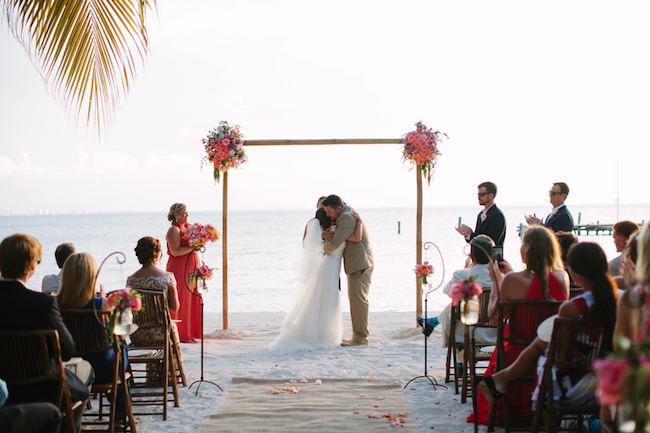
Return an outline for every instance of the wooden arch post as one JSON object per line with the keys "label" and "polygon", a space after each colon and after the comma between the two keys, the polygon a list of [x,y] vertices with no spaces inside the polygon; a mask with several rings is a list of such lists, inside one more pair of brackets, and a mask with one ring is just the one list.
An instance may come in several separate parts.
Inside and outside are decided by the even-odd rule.
{"label": "wooden arch post", "polygon": [[[244,146],[264,146],[309,145],[366,145],[389,144],[402,144],[402,139],[324,139],[302,140],[281,140],[248,140],[244,141]],[[223,221],[222,234],[223,262],[222,266],[223,272],[223,329],[228,329],[228,274],[227,253],[228,249],[227,244],[227,219],[228,209],[227,205],[228,171],[223,172]],[[417,168],[417,193],[416,264],[422,264],[422,172],[419,166]],[[422,294],[421,279],[416,277],[416,316],[422,314]]]}

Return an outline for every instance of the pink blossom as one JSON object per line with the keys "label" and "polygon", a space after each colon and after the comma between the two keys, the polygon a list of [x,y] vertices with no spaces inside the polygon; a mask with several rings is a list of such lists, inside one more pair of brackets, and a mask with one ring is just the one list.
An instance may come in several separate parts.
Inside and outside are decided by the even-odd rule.
{"label": "pink blossom", "polygon": [[472,298],[481,294],[483,291],[480,285],[475,282],[473,277],[470,277],[467,279],[459,282],[453,285],[450,291],[449,296],[452,300],[452,306],[456,306],[465,298]]}
{"label": "pink blossom", "polygon": [[427,261],[426,261],[422,264],[416,264],[414,271],[415,272],[417,276],[425,275],[429,275],[433,273],[434,269],[432,265],[429,265]]}
{"label": "pink blossom", "polygon": [[603,359],[594,361],[593,368],[597,371],[598,377],[598,386],[596,392],[596,396],[602,405],[608,405],[616,403],[621,400],[623,393],[623,381],[631,366],[630,362],[624,359],[618,360]]}

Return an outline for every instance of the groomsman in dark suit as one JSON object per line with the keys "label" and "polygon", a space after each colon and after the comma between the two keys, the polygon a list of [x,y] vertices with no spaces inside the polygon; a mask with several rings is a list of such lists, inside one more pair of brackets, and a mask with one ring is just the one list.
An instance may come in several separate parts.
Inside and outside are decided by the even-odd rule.
{"label": "groomsman in dark suit", "polygon": [[478,185],[478,201],[484,208],[477,216],[476,228],[474,231],[468,226],[464,224],[459,225],[456,229],[461,235],[463,235],[468,243],[474,238],[481,234],[486,235],[492,239],[495,243],[494,252],[503,259],[503,248],[506,232],[506,223],[504,215],[494,202],[497,192],[497,186],[491,182],[484,182]]}
{"label": "groomsman in dark suit", "polygon": [[548,191],[551,205],[553,205],[553,209],[544,221],[536,217],[536,215],[530,216],[525,216],[526,222],[530,225],[542,225],[556,232],[562,231],[567,232],[571,232],[573,228],[574,224],[572,216],[565,204],[565,201],[569,193],[569,188],[567,184],[563,182],[558,182],[553,184],[552,188]]}

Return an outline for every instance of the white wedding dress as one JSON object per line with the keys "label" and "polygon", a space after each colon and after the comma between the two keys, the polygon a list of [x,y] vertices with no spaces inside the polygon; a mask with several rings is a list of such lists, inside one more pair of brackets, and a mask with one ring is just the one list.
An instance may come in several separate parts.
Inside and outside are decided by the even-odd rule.
{"label": "white wedding dress", "polygon": [[294,303],[285,317],[279,336],[274,340],[270,347],[271,351],[295,352],[302,350],[311,350],[330,347],[341,344],[342,332],[342,318],[340,308],[339,276],[345,241],[329,255],[324,255],[321,234],[322,230],[318,220],[314,218],[309,221],[305,238],[303,242],[303,255],[298,289]]}

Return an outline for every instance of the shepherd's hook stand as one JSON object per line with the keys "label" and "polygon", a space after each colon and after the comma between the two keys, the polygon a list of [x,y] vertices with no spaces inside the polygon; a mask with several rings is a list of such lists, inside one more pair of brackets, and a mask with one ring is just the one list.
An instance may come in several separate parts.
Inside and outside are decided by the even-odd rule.
{"label": "shepherd's hook stand", "polygon": [[[425,306],[424,311],[425,313],[423,322],[421,319],[422,316],[418,316],[418,323],[421,325],[424,336],[424,371],[423,375],[415,377],[405,384],[404,389],[412,382],[418,379],[425,378],[430,382],[435,391],[437,386],[445,389],[449,389],[445,386],[438,383],[434,376],[429,375],[427,371],[427,344],[428,338],[433,329],[429,330],[427,327],[428,324],[427,319],[427,310],[428,295],[433,292],[439,289],[444,279],[444,261],[442,265],[443,271],[443,276],[440,283],[436,288],[429,291],[425,294]],[[442,260],[442,255],[438,247],[434,244],[430,242],[426,242],[423,246],[424,249],[428,249],[429,245],[433,245],[438,251]]]}
{"label": "shepherd's hook stand", "polygon": [[[188,290],[192,295],[200,298],[201,314],[201,371],[200,380],[195,381],[191,383],[188,389],[191,389],[193,385],[198,383],[195,395],[199,396],[198,395],[199,389],[202,383],[208,383],[217,386],[223,393],[223,389],[219,385],[215,383],[210,381],[204,380],[204,340],[203,336],[204,332],[204,304],[202,295],[193,291],[190,287],[187,270],[187,266],[192,255],[193,254],[189,252],[185,267],[185,278],[186,286]],[[197,251],[205,252],[205,246],[201,246],[196,248]],[[176,380],[176,377],[173,378]]]}

